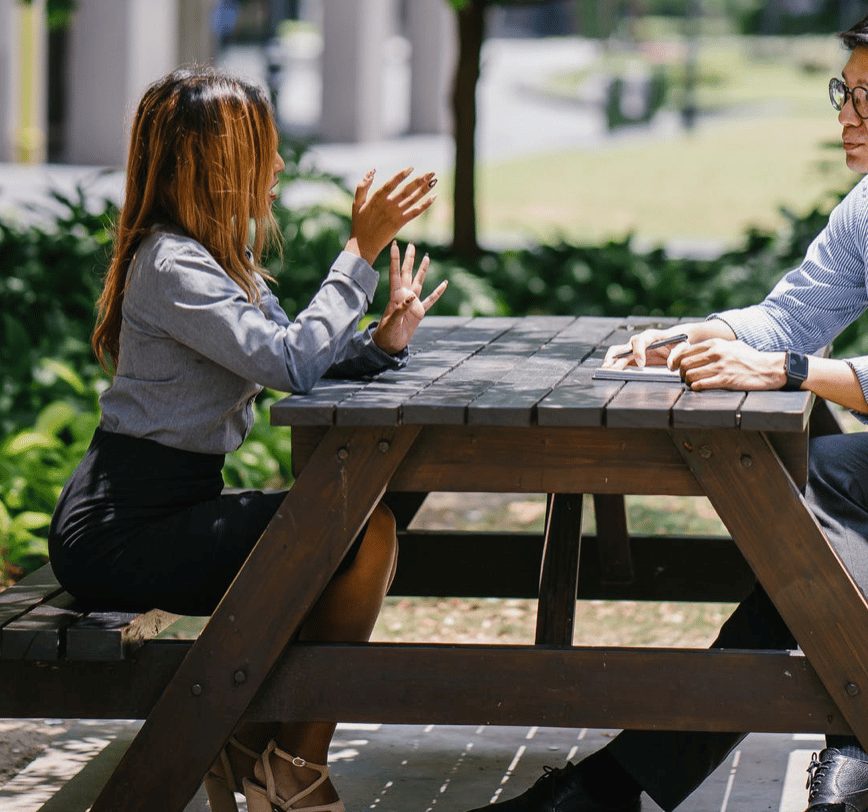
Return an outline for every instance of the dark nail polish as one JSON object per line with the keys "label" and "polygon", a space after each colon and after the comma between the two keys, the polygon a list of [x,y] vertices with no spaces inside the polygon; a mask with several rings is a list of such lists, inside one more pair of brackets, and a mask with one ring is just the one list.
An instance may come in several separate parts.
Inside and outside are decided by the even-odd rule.
{"label": "dark nail polish", "polygon": [[428,185],[429,188],[433,188],[437,183],[439,179],[435,178],[429,182]]}

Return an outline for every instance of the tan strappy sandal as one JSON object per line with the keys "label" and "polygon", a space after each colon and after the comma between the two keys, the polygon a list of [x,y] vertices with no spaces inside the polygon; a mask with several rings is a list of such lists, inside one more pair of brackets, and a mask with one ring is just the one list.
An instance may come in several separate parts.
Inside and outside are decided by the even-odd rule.
{"label": "tan strappy sandal", "polygon": [[228,741],[226,746],[221,751],[219,757],[219,766],[215,763],[206,775],[203,781],[208,798],[211,812],[238,812],[235,796],[235,792],[242,792],[242,788],[234,774],[228,751],[230,746],[250,757],[255,761],[259,759],[259,754],[246,746],[233,736]]}
{"label": "tan strappy sandal", "polygon": [[[259,759],[264,771],[266,786],[264,787],[246,778],[242,782],[249,809],[254,810],[262,808],[271,812],[271,808],[288,812],[346,812],[343,802],[338,800],[329,804],[312,806],[298,805],[328,779],[329,771],[327,766],[310,762],[297,756],[293,756],[280,749],[272,739]],[[278,795],[270,760],[272,754],[290,763],[295,767],[310,770],[318,774],[317,778],[309,785],[289,799],[283,799]],[[266,808],[263,802],[267,803],[271,806]]]}

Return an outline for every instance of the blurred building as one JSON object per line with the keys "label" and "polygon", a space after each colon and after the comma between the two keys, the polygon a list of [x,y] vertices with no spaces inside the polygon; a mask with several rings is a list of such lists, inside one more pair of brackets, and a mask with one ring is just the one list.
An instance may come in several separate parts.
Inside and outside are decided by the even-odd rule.
{"label": "blurred building", "polygon": [[[358,142],[384,137],[383,109],[399,103],[407,108],[406,125],[409,132],[441,132],[450,130],[448,98],[456,46],[454,13],[445,0],[248,0],[243,5],[235,0],[76,0],[67,24],[49,29],[45,0],[0,0],[0,162],[39,162],[47,160],[76,164],[121,166],[125,160],[130,119],[139,96],[150,82],[181,64],[211,64],[238,24],[251,23],[260,40],[254,46],[263,69],[260,79],[279,93],[279,75],[292,61],[293,38],[279,36],[288,17],[305,24],[322,45],[317,49],[318,95],[316,134],[324,140]],[[410,86],[400,99],[385,97],[388,75],[387,42],[396,37],[404,39]]]}

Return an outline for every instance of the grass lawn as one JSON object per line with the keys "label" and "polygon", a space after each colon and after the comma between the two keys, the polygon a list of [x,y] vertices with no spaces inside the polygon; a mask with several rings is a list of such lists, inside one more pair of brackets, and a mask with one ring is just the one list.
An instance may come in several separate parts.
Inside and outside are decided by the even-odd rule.
{"label": "grass lawn", "polygon": [[[677,129],[668,135],[625,131],[604,145],[544,154],[481,166],[478,177],[478,216],[481,241],[494,243],[564,238],[592,243],[632,233],[646,242],[659,243],[675,239],[706,240],[736,246],[749,226],[775,229],[784,223],[781,206],[802,214],[831,192],[850,187],[857,178],[845,169],[840,144],[840,129],[827,95],[828,77],[839,72],[846,57],[831,39],[730,39],[705,43],[700,50],[701,81],[698,94],[699,108],[707,113],[692,134]],[[447,177],[439,201],[413,234],[431,240],[447,240],[451,224],[451,193]]]}
{"label": "grass lawn", "polygon": [[657,143],[626,142],[596,152],[578,151],[529,158],[484,170],[480,179],[481,194],[480,217],[483,235],[520,234],[543,240],[564,236],[577,240],[595,242],[632,232],[643,239],[658,242],[676,238],[703,239],[736,242],[750,226],[776,228],[782,224],[781,205],[799,212],[807,211],[831,190],[842,188],[856,179],[842,166],[841,156],[821,145],[837,136],[837,125],[821,117],[778,115],[758,118],[721,119],[705,123],[695,134],[679,133]]}

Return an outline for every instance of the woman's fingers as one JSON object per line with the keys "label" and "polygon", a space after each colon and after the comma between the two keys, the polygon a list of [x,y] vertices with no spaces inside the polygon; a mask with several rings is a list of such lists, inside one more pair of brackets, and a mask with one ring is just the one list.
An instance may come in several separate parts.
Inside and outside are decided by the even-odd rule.
{"label": "woman's fingers", "polygon": [[404,210],[422,198],[431,191],[436,184],[437,180],[433,172],[430,172],[408,183],[403,187],[392,195],[390,199],[396,202]]}
{"label": "woman's fingers", "polygon": [[376,170],[371,168],[365,175],[359,183],[355,190],[353,207],[356,210],[360,209],[366,201],[368,192],[372,184]]}
{"label": "woman's fingers", "polygon": [[431,206],[437,198],[437,195],[432,195],[426,198],[419,203],[403,211],[403,222],[406,223],[416,218]]}
{"label": "woman's fingers", "polygon": [[409,243],[405,250],[404,260],[401,267],[401,276],[400,274],[401,285],[405,288],[412,288],[412,282],[413,270],[415,262],[415,244]]}
{"label": "woman's fingers", "polygon": [[411,286],[412,290],[418,294],[421,293],[424,282],[430,263],[430,256],[426,253],[421,262],[415,277],[412,282]]}
{"label": "woman's fingers", "polygon": [[444,280],[433,292],[422,301],[422,305],[426,313],[430,310],[432,306],[436,303],[445,291],[448,285],[448,280]]}
{"label": "woman's fingers", "polygon": [[376,195],[388,197],[398,186],[405,179],[413,172],[413,167],[408,167],[394,174],[381,188],[377,190]]}
{"label": "woman's fingers", "polygon": [[391,244],[390,253],[390,271],[389,275],[390,285],[390,292],[396,292],[402,285],[402,279],[400,263],[400,250],[397,241],[393,240]]}

